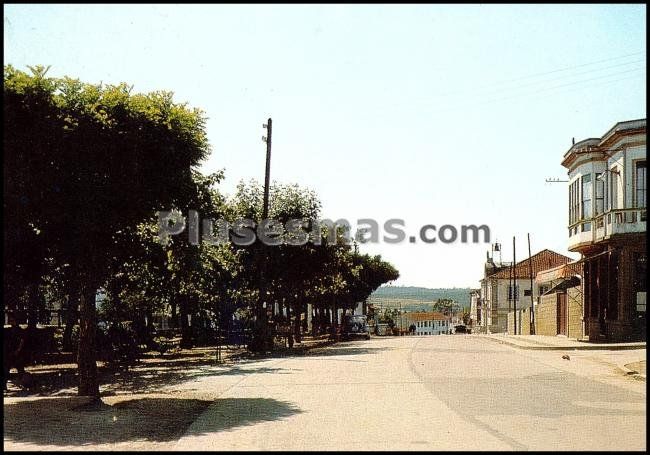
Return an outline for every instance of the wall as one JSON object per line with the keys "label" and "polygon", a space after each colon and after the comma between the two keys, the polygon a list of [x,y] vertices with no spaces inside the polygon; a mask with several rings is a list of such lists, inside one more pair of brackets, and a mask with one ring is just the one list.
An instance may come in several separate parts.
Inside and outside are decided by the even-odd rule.
{"label": "wall", "polygon": [[584,334],[583,329],[583,295],[580,285],[572,288],[567,289],[567,300],[568,314],[567,329],[568,331],[567,336],[570,338],[582,339]]}
{"label": "wall", "polygon": [[535,312],[536,326],[536,335],[542,335],[553,336],[557,335],[557,294],[553,293],[553,294],[544,295],[540,297],[540,304],[536,306]]}
{"label": "wall", "polygon": [[[492,286],[495,291],[491,292],[493,297],[492,306],[496,301],[498,305],[498,311],[492,311],[490,331],[494,333],[506,331],[511,334],[514,327],[514,318],[510,328],[507,321],[508,313],[514,311],[514,302],[508,302],[508,295],[509,279],[499,279],[497,280],[489,280],[494,284],[496,281],[496,286]],[[519,278],[516,282],[519,289],[519,293],[517,303],[517,310],[530,309],[531,303],[531,297],[527,295],[525,297],[524,292],[531,289],[529,278]],[[539,294],[539,285],[533,284],[533,299],[536,301]],[[525,255],[521,260],[528,259]]]}
{"label": "wall", "polygon": [[530,309],[529,308],[522,310],[517,310],[516,314],[517,328],[516,334],[514,325],[515,321],[515,312],[513,311],[507,314],[507,328],[508,334],[515,335],[530,335]]}

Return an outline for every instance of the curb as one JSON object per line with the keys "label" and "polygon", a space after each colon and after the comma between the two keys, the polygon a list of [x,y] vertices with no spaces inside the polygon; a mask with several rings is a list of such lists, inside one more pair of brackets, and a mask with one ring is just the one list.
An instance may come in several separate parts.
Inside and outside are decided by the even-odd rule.
{"label": "curb", "polygon": [[646,345],[619,345],[615,344],[607,345],[593,345],[571,346],[555,346],[549,345],[529,346],[518,344],[508,340],[504,340],[494,337],[485,336],[485,338],[498,343],[504,344],[525,350],[560,350],[564,351],[571,350],[619,350],[642,349],[646,349]]}

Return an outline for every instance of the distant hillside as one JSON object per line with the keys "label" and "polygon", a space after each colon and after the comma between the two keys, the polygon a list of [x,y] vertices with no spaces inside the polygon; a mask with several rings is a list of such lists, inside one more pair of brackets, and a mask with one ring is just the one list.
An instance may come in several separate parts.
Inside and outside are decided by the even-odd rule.
{"label": "distant hillside", "polygon": [[469,309],[470,303],[469,298],[470,288],[443,288],[435,289],[418,287],[398,286],[382,286],[369,297],[369,302],[384,307],[400,307],[400,303],[403,310],[409,311],[426,310],[431,310],[431,304],[439,299],[450,299],[456,301],[461,307]]}

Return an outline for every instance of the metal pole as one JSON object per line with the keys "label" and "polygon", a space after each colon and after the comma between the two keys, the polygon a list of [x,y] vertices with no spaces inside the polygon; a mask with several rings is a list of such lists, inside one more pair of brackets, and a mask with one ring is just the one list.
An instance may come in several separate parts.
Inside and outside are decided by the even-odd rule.
{"label": "metal pole", "polygon": [[534,302],[534,289],[533,274],[532,259],[530,241],[530,235],[528,232],[527,236],[528,240],[529,262],[530,286],[531,305],[530,322],[530,334],[533,335],[535,334],[535,325]]}
{"label": "metal pole", "polygon": [[262,220],[266,219],[268,217],[269,201],[270,173],[271,156],[272,134],[272,120],[273,119],[269,118],[266,125],[262,125],[267,129],[268,133],[266,137],[263,138],[267,145],[266,150],[266,158],[265,179],[264,194],[263,207]]}
{"label": "metal pole", "polygon": [[[513,277],[513,264],[512,262],[509,268],[509,284],[508,305],[508,316],[511,311],[512,307],[512,302],[514,298]],[[507,318],[506,316],[506,331],[508,331]]]}
{"label": "metal pole", "polygon": [[[258,310],[257,314],[258,318],[258,344],[257,348],[261,350],[265,350],[268,343],[268,325],[267,310],[264,306],[266,297],[265,278],[265,273],[266,260],[263,246],[261,245],[260,270],[259,287]],[[267,124],[263,124],[263,127],[267,129],[267,136],[262,138],[266,145],[265,181],[264,190],[263,205],[261,221],[266,220],[268,216],[269,204],[270,171],[271,155],[272,133],[272,119],[268,118]]]}
{"label": "metal pole", "polygon": [[514,332],[516,336],[517,334],[517,287],[516,264],[516,249],[515,238],[513,235],[513,285],[513,296],[514,318]]}

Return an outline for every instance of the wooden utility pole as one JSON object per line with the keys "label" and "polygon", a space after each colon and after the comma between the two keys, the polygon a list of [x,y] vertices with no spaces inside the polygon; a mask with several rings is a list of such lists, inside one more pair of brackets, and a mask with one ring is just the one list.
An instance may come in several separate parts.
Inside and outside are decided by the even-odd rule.
{"label": "wooden utility pole", "polygon": [[514,334],[517,335],[517,287],[516,264],[516,247],[515,238],[513,235],[513,266],[512,264],[513,272],[513,296],[514,318]]}
{"label": "wooden utility pole", "polygon": [[[268,347],[269,341],[267,308],[265,308],[266,299],[265,272],[266,264],[265,249],[265,245],[260,243],[259,260],[260,270],[259,285],[258,289],[257,328],[253,343],[255,350],[263,351]],[[272,120],[270,117],[267,122],[263,127],[267,129],[267,136],[263,136],[262,139],[266,144],[266,152],[265,181],[262,214],[260,222],[262,222],[268,218],[269,204],[270,180],[271,147],[272,141]]]}
{"label": "wooden utility pole", "polygon": [[533,272],[531,251],[530,240],[530,235],[528,232],[527,236],[528,240],[529,263],[530,285],[531,306],[530,321],[530,334],[533,335],[535,334],[535,325],[534,302],[534,291]]}
{"label": "wooden utility pole", "polygon": [[[511,311],[512,309],[512,302],[514,299],[513,277],[513,267],[514,263],[511,263],[510,267],[509,268],[509,281],[508,302],[508,315]],[[506,331],[508,330],[507,325],[507,316],[506,319]]]}
{"label": "wooden utility pole", "polygon": [[264,123],[263,127],[267,129],[267,136],[262,138],[267,143],[266,152],[266,159],[265,180],[264,193],[263,208],[262,219],[264,220],[268,217],[269,201],[270,177],[271,150],[272,140],[272,120],[270,117],[265,125]]}

